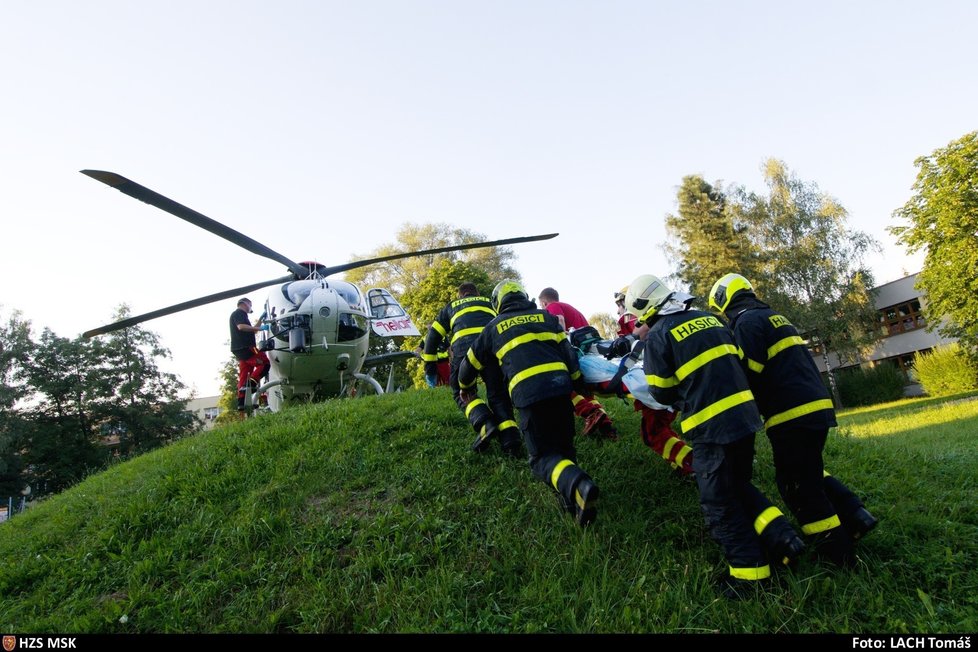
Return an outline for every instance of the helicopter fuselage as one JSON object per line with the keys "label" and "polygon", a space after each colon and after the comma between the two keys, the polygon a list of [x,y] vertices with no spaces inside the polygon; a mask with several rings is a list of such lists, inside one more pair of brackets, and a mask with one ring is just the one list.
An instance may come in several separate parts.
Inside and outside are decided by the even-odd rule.
{"label": "helicopter fuselage", "polygon": [[268,400],[269,406],[274,412],[286,404],[310,401],[340,395],[363,366],[367,354],[370,326],[365,298],[356,286],[345,281],[319,278],[288,282],[272,289],[265,304],[264,321],[270,325],[270,330],[265,332],[260,347],[265,349],[270,361]]}

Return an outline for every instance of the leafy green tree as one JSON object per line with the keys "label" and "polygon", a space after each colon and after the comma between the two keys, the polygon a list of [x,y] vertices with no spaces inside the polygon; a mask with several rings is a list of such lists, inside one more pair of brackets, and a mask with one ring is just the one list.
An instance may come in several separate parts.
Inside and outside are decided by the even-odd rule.
{"label": "leafy green tree", "polygon": [[877,315],[869,291],[873,285],[872,275],[862,261],[866,254],[879,245],[868,235],[846,227],[847,211],[836,201],[820,191],[816,185],[799,179],[780,161],[769,158],[764,167],[767,192],[760,195],[738,186],[726,191],[695,176],[685,176],[678,192],[679,214],[667,216],[667,230],[673,240],[666,250],[676,258],[677,277],[687,284],[693,294],[705,300],[714,282],[726,273],[737,272],[751,280],[761,298],[777,307],[805,334],[851,360],[874,340],[878,332]]}
{"label": "leafy green tree", "polygon": [[911,253],[925,250],[925,261],[916,283],[927,295],[926,311],[930,325],[946,336],[958,339],[973,359],[978,359],[978,236],[978,131],[970,133],[927,156],[918,158],[915,163],[919,170],[913,189],[914,193],[904,206],[893,213],[894,217],[907,221],[905,225],[892,226],[888,229]]}
{"label": "leafy green tree", "polygon": [[[142,453],[189,434],[198,429],[200,425],[192,413],[187,410],[187,400],[180,397],[180,392],[186,388],[175,374],[164,372],[159,369],[156,360],[169,357],[169,351],[161,345],[158,334],[135,326],[110,333],[104,341],[96,341],[95,345],[100,351],[107,378],[113,385],[113,391],[107,405],[108,427],[119,435],[119,449],[122,454]],[[128,307],[123,304],[112,318],[114,322],[131,316]]]}
{"label": "leafy green tree", "polygon": [[31,331],[30,322],[23,320],[21,314],[15,311],[4,323],[0,321],[0,497],[19,494],[25,483],[22,478],[23,465],[22,452],[25,437],[26,423],[21,413],[16,407],[18,402],[29,394],[24,379],[25,367],[29,366],[32,353]]}
{"label": "leafy green tree", "polygon": [[[428,274],[437,261],[464,262],[488,271],[502,278],[519,278],[518,274],[511,265],[515,255],[510,247],[492,247],[407,258],[356,269],[346,272],[345,279],[364,288],[385,287],[397,296],[413,290]],[[383,245],[367,255],[357,256],[357,260],[379,257],[396,253],[422,250],[485,241],[487,237],[479,233],[441,223],[418,225],[408,222],[397,231],[395,243]]]}
{"label": "leafy green tree", "polygon": [[750,237],[750,226],[740,211],[731,206],[720,182],[711,185],[698,175],[691,175],[684,177],[677,193],[678,213],[666,215],[666,232],[670,239],[663,249],[677,267],[673,277],[685,285],[693,295],[705,298],[716,280],[727,273],[738,272],[751,279],[760,278],[760,255]]}
{"label": "leafy green tree", "polygon": [[602,337],[609,339],[614,339],[617,335],[618,324],[617,319],[607,312],[602,312],[591,315],[588,319],[589,324],[598,330]]}
{"label": "leafy green tree", "polygon": [[[436,263],[414,288],[404,293],[402,303],[423,336],[403,338],[402,350],[414,350],[423,345],[424,336],[428,328],[445,305],[458,297],[458,286],[465,282],[473,282],[480,292],[488,297],[493,287],[505,277],[496,278],[490,275],[485,268],[463,261],[440,260]],[[418,360],[409,360],[408,371],[415,387],[426,387],[423,372],[423,364]]]}
{"label": "leafy green tree", "polygon": [[109,450],[98,441],[109,442],[113,433],[100,431],[105,403],[112,393],[112,384],[101,366],[101,348],[82,338],[68,340],[45,328],[39,341],[35,342],[30,366],[26,370],[27,383],[31,391],[31,406],[24,411],[27,424],[24,443],[25,480],[40,494],[59,491],[79,481],[91,470],[101,467],[107,460]]}
{"label": "leafy green tree", "polygon": [[768,159],[764,167],[767,195],[759,195],[739,189],[735,208],[747,226],[747,232],[758,255],[759,269],[753,281],[762,299],[773,304],[794,322],[801,332],[815,338],[845,359],[853,361],[878,338],[878,316],[870,292],[875,280],[864,262],[865,255],[879,247],[878,242],[866,233],[850,229],[847,225],[847,210],[834,199],[820,191],[816,184],[803,181],[791,172],[781,160]]}
{"label": "leafy green tree", "polygon": [[217,424],[229,423],[238,420],[237,397],[238,367],[236,358],[232,354],[225,362],[220,371],[219,378],[222,382],[220,398],[218,402],[219,412],[216,420]]}

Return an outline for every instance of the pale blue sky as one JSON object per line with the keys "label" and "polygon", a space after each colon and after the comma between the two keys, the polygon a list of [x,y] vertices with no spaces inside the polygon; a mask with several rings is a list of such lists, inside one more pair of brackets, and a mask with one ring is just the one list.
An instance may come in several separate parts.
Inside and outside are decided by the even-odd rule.
{"label": "pale blue sky", "polygon": [[[3,227],[3,315],[19,308],[36,325],[69,337],[108,321],[114,306],[127,301],[137,313],[282,274],[282,268],[78,174],[83,167],[116,171],[244,232],[293,259],[338,264],[390,241],[402,222],[448,222],[498,238],[560,230],[559,239],[518,247],[518,266],[532,294],[550,284],[586,314],[613,309],[611,293],[639,274],[672,272],[662,253],[664,215],[675,210],[675,190],[684,175],[695,173],[761,191],[761,161],[774,155],[849,209],[851,226],[879,238],[885,251],[869,260],[880,283],[919,267],[885,232],[893,211],[907,200],[915,175],[914,160],[978,127],[974,27],[978,22],[978,2],[819,2],[803,7],[781,2],[250,2],[246,1],[0,2],[0,211]],[[216,372],[226,357],[228,302],[149,323],[175,355],[171,367],[203,395],[217,392]]]}

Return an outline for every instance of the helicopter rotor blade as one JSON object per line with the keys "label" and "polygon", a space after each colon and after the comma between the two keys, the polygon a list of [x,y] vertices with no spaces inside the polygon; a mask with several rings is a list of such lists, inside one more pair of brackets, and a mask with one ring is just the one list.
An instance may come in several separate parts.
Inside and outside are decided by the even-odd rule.
{"label": "helicopter rotor blade", "polygon": [[493,241],[470,243],[416,251],[399,253],[375,258],[360,260],[332,267],[328,267],[321,271],[323,276],[328,276],[332,274],[392,260],[463,250],[498,246],[551,239],[560,234],[557,233],[511,238]]}
{"label": "helicopter rotor blade", "polygon": [[85,169],[80,172],[134,198],[154,206],[231,242],[251,252],[283,264],[298,278],[303,278],[309,274],[308,269],[251,238],[204,215],[124,177],[113,172]]}
{"label": "helicopter rotor blade", "polygon": [[89,338],[123,329],[150,320],[240,295],[275,284],[285,283],[295,279],[291,274],[283,277],[232,289],[184,302],[151,312],[121,320],[117,322],[84,332],[82,337]]}

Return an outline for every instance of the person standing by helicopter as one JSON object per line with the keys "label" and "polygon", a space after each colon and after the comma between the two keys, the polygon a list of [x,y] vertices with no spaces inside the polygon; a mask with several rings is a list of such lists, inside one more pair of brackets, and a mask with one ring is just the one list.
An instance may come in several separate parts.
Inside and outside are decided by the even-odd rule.
{"label": "person standing by helicopter", "polygon": [[245,387],[250,381],[254,390],[259,386],[260,380],[267,372],[270,366],[269,360],[266,354],[258,349],[255,336],[257,332],[269,330],[269,324],[264,324],[260,318],[257,325],[252,325],[248,316],[252,311],[252,301],[247,298],[242,298],[238,301],[236,310],[230,315],[230,348],[238,363],[237,405],[239,413],[243,413],[245,409]]}

